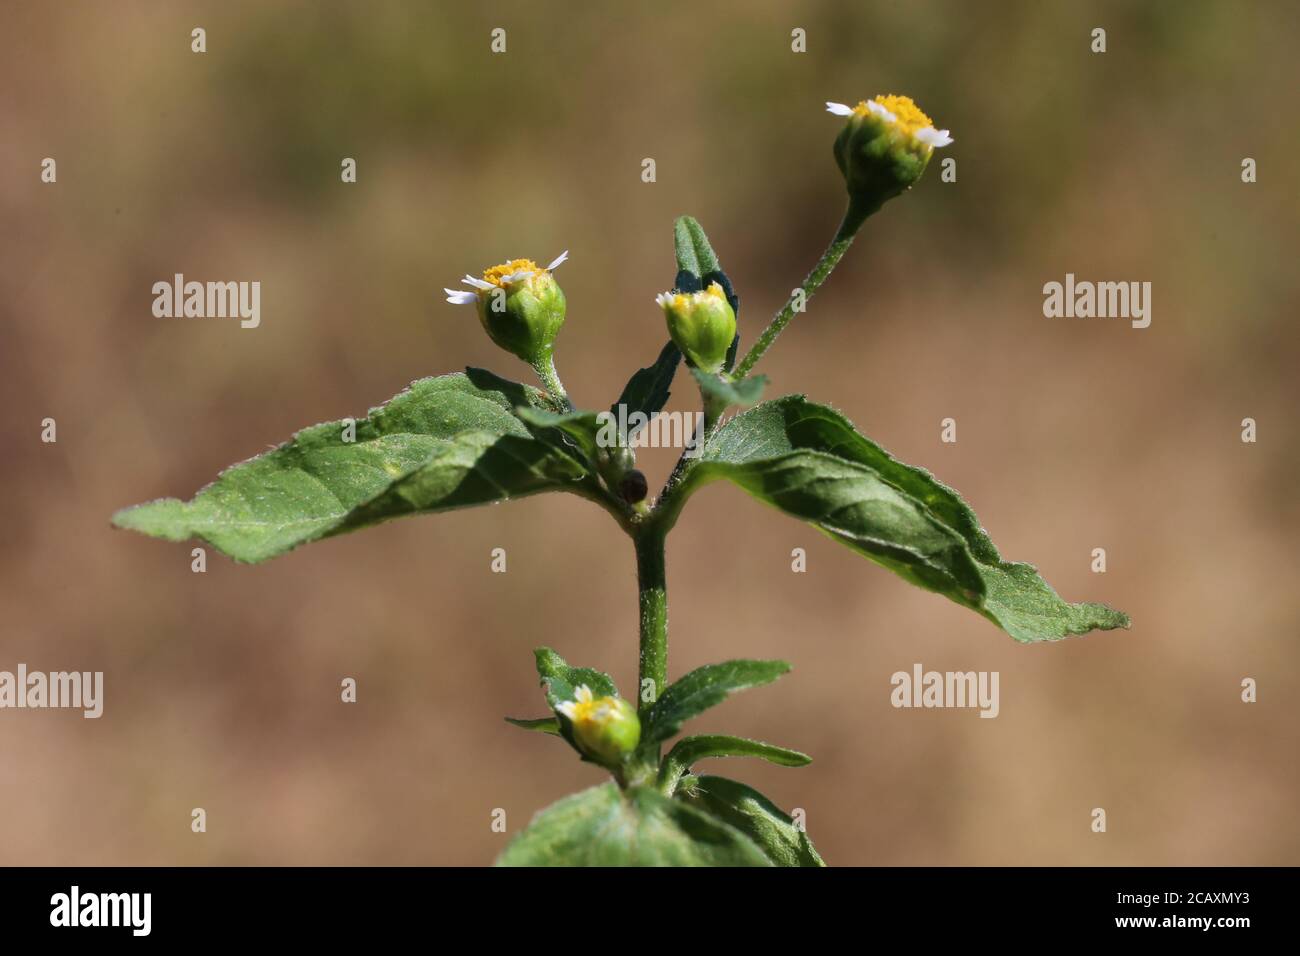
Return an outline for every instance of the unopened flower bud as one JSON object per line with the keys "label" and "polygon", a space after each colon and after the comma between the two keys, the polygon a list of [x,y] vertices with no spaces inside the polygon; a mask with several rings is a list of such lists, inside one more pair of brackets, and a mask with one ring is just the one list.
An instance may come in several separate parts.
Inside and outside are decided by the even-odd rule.
{"label": "unopened flower bud", "polygon": [[907,96],[889,95],[858,103],[856,107],[827,102],[828,112],[849,118],[833,145],[836,161],[845,179],[849,194],[861,209],[873,211],[886,201],[901,193],[919,179],[931,158],[934,148],[946,146],[953,142],[948,130],[936,130],[931,120]]}
{"label": "unopened flower bud", "polygon": [[665,292],[656,297],[656,302],[664,309],[670,338],[695,367],[707,373],[716,373],[722,368],[736,332],[736,317],[721,285],[714,281],[705,291],[689,293]]}
{"label": "unopened flower bud", "polygon": [[555,709],[571,722],[574,739],[583,751],[603,764],[611,766],[619,764],[623,758],[635,750],[640,740],[641,726],[635,708],[627,701],[619,697],[608,696],[597,699],[586,685],[581,685],[575,689],[575,700],[561,702]]}
{"label": "unopened flower bud", "polygon": [[480,280],[466,274],[462,282],[472,287],[472,291],[444,289],[450,302],[457,304],[475,304],[481,324],[494,343],[534,366],[548,362],[557,333],[564,321],[566,305],[563,292],[550,273],[567,259],[566,251],[544,268],[529,259],[517,259],[486,269]]}

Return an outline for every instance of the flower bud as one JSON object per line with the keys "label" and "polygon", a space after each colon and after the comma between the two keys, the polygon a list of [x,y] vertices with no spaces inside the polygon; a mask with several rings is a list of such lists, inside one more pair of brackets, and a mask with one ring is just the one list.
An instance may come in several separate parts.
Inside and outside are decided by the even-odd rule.
{"label": "flower bud", "polygon": [[466,275],[462,282],[472,287],[474,291],[444,289],[450,302],[457,304],[475,304],[481,324],[494,343],[535,367],[549,361],[557,333],[564,321],[566,304],[562,290],[550,273],[568,258],[565,252],[544,269],[529,259],[517,259],[486,269],[481,280]]}
{"label": "flower bud", "polygon": [[899,194],[920,178],[932,155],[934,148],[948,145],[953,141],[946,130],[936,130],[931,120],[907,96],[889,95],[858,103],[856,107],[827,102],[827,111],[849,118],[833,145],[836,162],[844,176],[850,197],[863,211],[873,211],[889,199]]}
{"label": "flower bud", "polygon": [[574,738],[582,751],[605,765],[616,765],[636,748],[640,740],[641,726],[635,708],[627,701],[619,697],[609,696],[597,699],[586,685],[581,685],[575,689],[575,700],[560,703],[555,710],[571,721]]}
{"label": "flower bud", "polygon": [[671,339],[694,366],[707,373],[715,373],[721,369],[736,333],[736,317],[721,285],[715,281],[703,292],[685,293],[664,292],[655,299],[664,310]]}

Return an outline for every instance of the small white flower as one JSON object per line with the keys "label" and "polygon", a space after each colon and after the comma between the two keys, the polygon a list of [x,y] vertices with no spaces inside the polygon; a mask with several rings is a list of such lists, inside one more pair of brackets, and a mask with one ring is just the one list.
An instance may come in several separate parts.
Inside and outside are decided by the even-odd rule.
{"label": "small white flower", "polygon": [[827,111],[838,116],[863,116],[872,115],[893,126],[922,145],[931,149],[949,145],[954,141],[947,130],[938,130],[909,97],[890,95],[877,97],[870,101],[861,101],[855,108],[842,103],[826,102]]}
{"label": "small white flower", "polygon": [[461,281],[478,292],[444,289],[447,294],[447,301],[456,304],[469,304],[477,301],[479,293],[488,292],[497,288],[503,288],[530,278],[540,272],[550,272],[567,260],[569,251],[565,250],[544,269],[531,260],[525,259],[516,259],[493,267],[485,271],[483,278],[477,278],[467,274]]}
{"label": "small white flower", "polygon": [[575,700],[562,702],[556,706],[556,710],[571,720],[576,720],[579,714],[589,711],[592,707],[594,700],[594,695],[587,685],[579,685],[574,692]]}

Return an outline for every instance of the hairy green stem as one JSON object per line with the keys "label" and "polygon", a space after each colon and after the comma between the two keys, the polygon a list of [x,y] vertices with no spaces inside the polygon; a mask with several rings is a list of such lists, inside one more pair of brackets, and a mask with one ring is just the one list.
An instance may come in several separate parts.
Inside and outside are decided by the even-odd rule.
{"label": "hairy green stem", "polygon": [[840,225],[831,242],[812,270],[780,311],[775,316],[731,374],[732,381],[740,381],[748,374],[796,314],[796,301],[801,299],[804,305],[826,280],[847,251],[864,221],[876,209],[865,209],[851,200]]}
{"label": "hairy green stem", "polygon": [[538,361],[533,367],[549,394],[563,410],[572,411],[574,407],[558,375],[552,354],[547,354],[544,359]]}
{"label": "hairy green stem", "polygon": [[667,608],[665,558],[665,535],[655,523],[641,527],[634,535],[638,576],[640,639],[638,701],[639,711],[644,715],[665,687],[667,666]]}

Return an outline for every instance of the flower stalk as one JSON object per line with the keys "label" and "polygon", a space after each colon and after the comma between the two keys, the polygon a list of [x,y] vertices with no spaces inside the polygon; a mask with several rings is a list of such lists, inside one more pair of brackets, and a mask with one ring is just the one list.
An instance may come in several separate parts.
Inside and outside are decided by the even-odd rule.
{"label": "flower stalk", "polygon": [[658,522],[651,521],[640,526],[633,533],[637,566],[639,605],[639,660],[638,709],[643,714],[648,711],[666,684],[668,646],[667,641],[667,607],[665,553],[666,532]]}
{"label": "flower stalk", "polygon": [[879,208],[864,207],[862,203],[851,199],[842,221],[829,245],[809,274],[767,326],[730,375],[731,380],[739,381],[749,373],[797,313],[796,307],[801,301],[804,305],[827,279],[848,250],[865,219]]}

